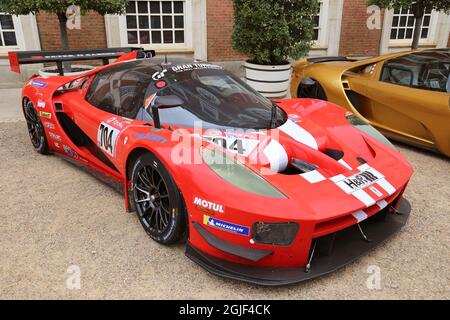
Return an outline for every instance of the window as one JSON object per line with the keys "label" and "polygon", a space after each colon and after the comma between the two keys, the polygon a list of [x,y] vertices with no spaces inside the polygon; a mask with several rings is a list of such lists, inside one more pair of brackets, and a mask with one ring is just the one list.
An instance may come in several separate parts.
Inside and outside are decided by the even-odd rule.
{"label": "window", "polygon": [[129,1],[126,10],[126,27],[128,44],[137,44],[141,45],[156,44],[173,45],[185,43],[185,30],[186,20],[185,22],[186,5],[185,1],[140,1]]}
{"label": "window", "polygon": [[384,65],[380,81],[421,89],[443,92],[450,92],[450,50],[446,50],[426,51],[410,54],[389,60]]}
{"label": "window", "polygon": [[0,47],[17,46],[17,42],[13,19],[12,15],[1,13],[0,14]]}
{"label": "window", "polygon": [[[416,21],[412,12],[408,9],[404,9],[398,10],[398,9],[394,11],[391,31],[390,38],[392,40],[412,40]],[[428,10],[425,14],[423,20],[421,28],[421,39],[428,39],[430,34],[432,11]]]}
{"label": "window", "polygon": [[313,32],[314,32],[312,41],[318,41],[319,39],[319,33],[321,28],[320,25],[320,17],[323,12],[323,1],[320,2],[320,7],[318,15],[314,16],[313,20],[314,26],[314,28]]}
{"label": "window", "polygon": [[[168,109],[161,109],[159,112],[161,123],[178,126],[194,127],[196,121],[201,121],[204,129],[221,128],[239,128],[264,129],[277,127],[285,123],[287,117],[284,111],[279,108],[268,99],[262,96],[234,75],[216,66],[207,64],[188,64],[179,66],[178,70],[168,69],[163,79],[164,87],[157,92],[158,96],[176,95],[184,102],[182,106]],[[148,87],[146,98],[154,93],[152,86]]]}
{"label": "window", "polygon": [[135,118],[148,85],[151,81],[151,75],[155,73],[156,69],[144,61],[138,61],[121,64],[113,68],[110,68],[96,75],[90,87],[86,96],[86,100],[94,106],[104,111],[130,118]]}

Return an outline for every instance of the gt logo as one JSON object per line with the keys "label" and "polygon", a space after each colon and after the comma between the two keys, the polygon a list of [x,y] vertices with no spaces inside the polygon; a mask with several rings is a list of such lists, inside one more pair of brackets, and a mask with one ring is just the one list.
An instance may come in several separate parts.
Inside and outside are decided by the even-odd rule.
{"label": "gt logo", "polygon": [[118,136],[119,136],[120,132],[113,127],[105,123],[101,123],[99,129],[98,128],[97,142],[99,147],[113,157],[115,156],[115,148]]}
{"label": "gt logo", "polygon": [[166,76],[165,75],[165,74],[167,71],[167,69],[162,70],[161,72],[157,72],[152,75],[152,79],[156,81],[161,79]]}

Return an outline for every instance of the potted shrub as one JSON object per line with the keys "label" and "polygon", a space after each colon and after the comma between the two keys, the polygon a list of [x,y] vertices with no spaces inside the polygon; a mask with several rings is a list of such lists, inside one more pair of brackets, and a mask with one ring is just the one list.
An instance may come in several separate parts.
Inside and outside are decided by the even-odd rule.
{"label": "potted shrub", "polygon": [[233,48],[249,57],[244,66],[246,71],[246,79],[248,84],[267,97],[282,97],[287,94],[291,71],[291,64],[288,59],[297,59],[305,55],[311,47],[314,27],[314,16],[318,14],[320,4],[318,0],[233,0],[234,6],[234,29],[232,37]]}
{"label": "potted shrub", "polygon": [[[120,14],[124,12],[127,0],[106,0],[102,1],[94,0],[29,0],[25,1],[9,0],[0,0],[0,11],[8,14],[17,15],[22,15],[35,14],[40,11],[44,11],[56,14],[59,22],[61,45],[63,50],[69,50],[69,44],[67,30],[67,12],[68,8],[74,5],[80,7],[80,13],[83,14],[90,10],[95,11],[102,15],[109,14]],[[76,75],[90,70],[95,67],[83,65],[77,65],[72,68],[70,63],[64,63],[64,70],[66,75]],[[42,76],[48,76],[57,74],[56,67],[45,67],[38,72]],[[82,25],[79,31],[82,32]]]}

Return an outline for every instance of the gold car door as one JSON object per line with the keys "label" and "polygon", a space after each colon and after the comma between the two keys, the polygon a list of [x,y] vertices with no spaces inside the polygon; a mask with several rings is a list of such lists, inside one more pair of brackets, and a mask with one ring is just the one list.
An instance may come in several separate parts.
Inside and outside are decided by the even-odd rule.
{"label": "gold car door", "polygon": [[424,81],[424,70],[422,66],[415,70],[416,66],[412,64],[408,66],[398,64],[386,72],[386,68],[380,67],[379,75],[365,80],[365,93],[367,106],[362,115],[373,125],[387,135],[401,140],[431,148],[444,149],[450,148],[450,93],[442,91],[448,90],[450,80],[447,73],[439,84],[429,71]]}

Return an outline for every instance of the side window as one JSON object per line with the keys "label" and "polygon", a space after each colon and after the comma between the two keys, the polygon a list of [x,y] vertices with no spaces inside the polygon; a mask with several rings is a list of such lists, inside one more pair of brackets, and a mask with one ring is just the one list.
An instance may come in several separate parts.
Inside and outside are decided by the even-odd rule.
{"label": "side window", "polygon": [[398,66],[385,65],[383,69],[381,80],[382,81],[390,83],[395,84],[406,86],[413,86],[413,73],[412,71],[402,67]]}
{"label": "side window", "polygon": [[148,69],[132,68],[127,68],[125,65],[118,68],[109,69],[104,72],[100,72],[93,81],[86,96],[87,101],[94,106],[107,112],[120,115],[129,118],[135,118],[139,108],[141,106],[146,87],[151,80],[151,73]]}
{"label": "side window", "polygon": [[100,73],[96,75],[92,83],[87,92],[86,99],[90,104],[104,111],[115,114],[117,113],[117,108],[115,107],[115,103],[111,89],[111,73],[109,72],[107,73]]}
{"label": "side window", "polygon": [[427,50],[398,57],[385,62],[383,68],[380,80],[381,81],[413,88],[432,91],[445,92],[450,92],[450,50]]}

